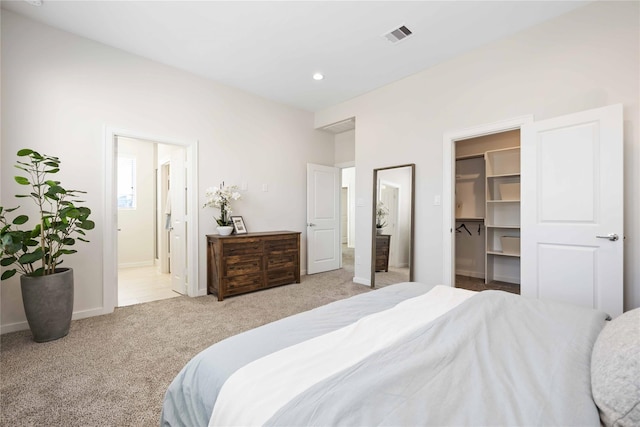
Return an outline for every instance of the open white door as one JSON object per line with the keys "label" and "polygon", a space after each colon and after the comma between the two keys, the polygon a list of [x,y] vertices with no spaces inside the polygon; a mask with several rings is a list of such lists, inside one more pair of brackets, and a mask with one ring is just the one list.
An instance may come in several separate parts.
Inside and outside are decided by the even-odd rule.
{"label": "open white door", "polygon": [[522,226],[521,237],[521,294],[525,296],[563,301],[603,310],[613,317],[622,314],[623,307],[623,117],[621,104],[532,123],[522,128],[521,143],[522,156],[521,175]]}
{"label": "open white door", "polygon": [[186,189],[185,150],[182,148],[175,148],[171,153],[169,170],[170,174],[171,221],[170,240],[170,262],[171,282],[173,291],[183,294],[187,293],[185,273],[186,269]]}
{"label": "open white door", "polygon": [[340,241],[339,234],[340,212],[339,206],[340,188],[340,170],[334,167],[312,164],[307,164],[307,273],[311,274],[334,270],[340,268]]}

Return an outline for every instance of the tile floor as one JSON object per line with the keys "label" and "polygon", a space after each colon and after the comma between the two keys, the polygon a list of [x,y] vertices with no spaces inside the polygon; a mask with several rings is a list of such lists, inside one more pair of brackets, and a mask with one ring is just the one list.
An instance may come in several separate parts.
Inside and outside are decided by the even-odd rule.
{"label": "tile floor", "polygon": [[181,295],[171,290],[171,285],[170,274],[163,274],[159,272],[159,267],[155,266],[148,267],[128,268],[119,269],[118,274],[118,305],[119,307],[175,297]]}

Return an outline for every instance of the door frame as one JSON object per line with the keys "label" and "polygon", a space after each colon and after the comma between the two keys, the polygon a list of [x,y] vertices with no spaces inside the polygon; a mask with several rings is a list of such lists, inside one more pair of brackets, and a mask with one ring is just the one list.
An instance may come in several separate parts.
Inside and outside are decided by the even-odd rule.
{"label": "door frame", "polygon": [[198,156],[198,141],[191,141],[184,139],[174,139],[155,135],[144,132],[122,129],[104,125],[104,186],[103,248],[103,313],[112,313],[117,305],[118,278],[117,257],[117,177],[115,173],[117,157],[117,137],[123,137],[144,140],[152,142],[183,147],[186,151],[187,193],[187,204],[189,211],[187,215],[187,264],[186,268],[188,284],[187,290],[189,296],[199,296],[198,251],[198,200],[197,196],[198,180],[197,160]]}
{"label": "door frame", "polygon": [[443,194],[442,198],[443,214],[443,277],[442,284],[451,287],[455,286],[455,234],[453,230],[455,223],[455,163],[456,159],[455,142],[463,140],[518,129],[534,121],[533,115],[524,115],[509,119],[475,126],[447,132],[443,134]]}

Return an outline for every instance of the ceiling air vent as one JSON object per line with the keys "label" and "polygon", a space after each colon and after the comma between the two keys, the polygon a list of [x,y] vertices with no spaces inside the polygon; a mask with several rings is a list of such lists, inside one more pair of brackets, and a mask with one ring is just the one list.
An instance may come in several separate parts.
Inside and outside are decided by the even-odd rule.
{"label": "ceiling air vent", "polygon": [[393,30],[388,33],[384,34],[384,37],[392,43],[396,43],[412,35],[412,32],[404,25],[400,26],[400,27]]}

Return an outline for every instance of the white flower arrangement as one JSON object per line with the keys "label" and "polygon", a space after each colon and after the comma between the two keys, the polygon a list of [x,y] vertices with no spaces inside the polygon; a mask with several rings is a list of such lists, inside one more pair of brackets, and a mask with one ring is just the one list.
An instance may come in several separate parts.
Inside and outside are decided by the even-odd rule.
{"label": "white flower arrangement", "polygon": [[220,209],[220,218],[214,218],[219,226],[227,226],[232,225],[230,214],[232,213],[231,206],[231,200],[238,200],[241,198],[241,194],[237,192],[238,188],[237,186],[225,186],[223,181],[219,187],[211,187],[206,190],[206,201],[203,207],[214,207]]}

